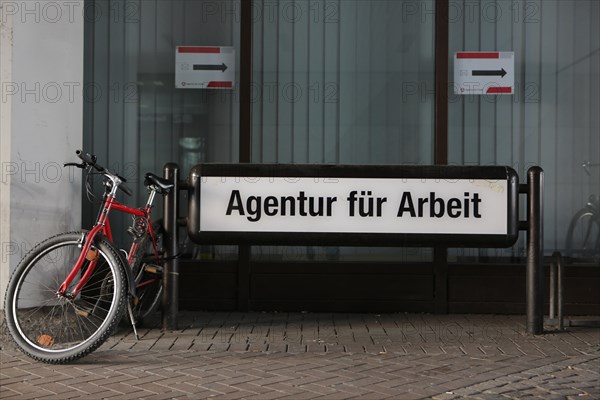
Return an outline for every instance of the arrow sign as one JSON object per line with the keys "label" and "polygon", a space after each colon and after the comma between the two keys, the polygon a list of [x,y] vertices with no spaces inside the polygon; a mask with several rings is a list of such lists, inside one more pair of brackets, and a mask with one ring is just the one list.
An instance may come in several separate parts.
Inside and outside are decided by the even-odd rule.
{"label": "arrow sign", "polygon": [[226,71],[228,67],[223,62],[221,65],[207,64],[196,64],[193,66],[193,70],[196,71],[200,70],[209,71],[214,71],[221,70],[219,71],[224,72]]}
{"label": "arrow sign", "polygon": [[230,90],[235,87],[236,65],[235,48],[230,46],[229,47],[209,46],[177,46],[175,52],[175,87],[179,89],[215,89]]}
{"label": "arrow sign", "polygon": [[472,72],[472,76],[499,76],[504,77],[507,73],[504,69],[503,67],[501,70],[473,70]]}
{"label": "arrow sign", "polygon": [[514,52],[486,51],[461,51],[454,54],[454,82],[455,94],[466,95],[499,94],[514,94],[514,88],[515,69],[514,64]]}

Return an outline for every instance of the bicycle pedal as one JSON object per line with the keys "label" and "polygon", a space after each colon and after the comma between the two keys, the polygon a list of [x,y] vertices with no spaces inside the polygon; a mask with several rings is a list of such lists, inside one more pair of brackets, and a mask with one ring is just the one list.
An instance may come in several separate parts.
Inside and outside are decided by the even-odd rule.
{"label": "bicycle pedal", "polygon": [[162,275],[163,271],[163,269],[161,266],[157,265],[150,264],[146,264],[144,267],[144,271],[151,274]]}

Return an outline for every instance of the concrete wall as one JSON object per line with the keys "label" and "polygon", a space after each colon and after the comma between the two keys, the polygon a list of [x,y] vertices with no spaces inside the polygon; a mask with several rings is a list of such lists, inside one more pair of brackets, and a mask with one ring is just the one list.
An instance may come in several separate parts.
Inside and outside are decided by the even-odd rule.
{"label": "concrete wall", "polygon": [[[2,166],[0,180],[0,300],[4,299],[3,298],[9,275],[9,257],[6,250],[10,242],[10,177],[4,173],[6,163],[10,162],[11,158],[11,136],[10,132],[11,124],[11,103],[2,98],[0,101],[0,166]],[[11,74],[12,70],[12,18],[3,18],[0,21],[0,84],[4,87],[4,83],[12,80]],[[0,0],[0,9],[4,17],[5,0]],[[2,86],[0,94],[4,95],[4,89]],[[3,308],[3,302],[0,302],[0,308]]]}
{"label": "concrete wall", "polygon": [[1,147],[2,160],[1,225],[0,292],[3,298],[8,276],[24,254],[38,242],[49,236],[65,231],[79,229],[81,222],[81,173],[64,169],[62,163],[76,160],[74,151],[82,146],[83,90],[83,43],[84,1],[33,1],[19,2],[2,0],[1,18],[2,30],[1,40],[2,100]]}

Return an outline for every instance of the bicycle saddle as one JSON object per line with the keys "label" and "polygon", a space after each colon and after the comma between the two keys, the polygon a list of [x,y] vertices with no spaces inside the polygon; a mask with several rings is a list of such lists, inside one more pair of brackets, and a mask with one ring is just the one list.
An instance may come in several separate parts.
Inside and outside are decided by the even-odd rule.
{"label": "bicycle saddle", "polygon": [[167,194],[175,186],[169,180],[162,178],[152,173],[146,173],[145,176],[144,185],[147,186],[153,185],[158,188],[161,194]]}

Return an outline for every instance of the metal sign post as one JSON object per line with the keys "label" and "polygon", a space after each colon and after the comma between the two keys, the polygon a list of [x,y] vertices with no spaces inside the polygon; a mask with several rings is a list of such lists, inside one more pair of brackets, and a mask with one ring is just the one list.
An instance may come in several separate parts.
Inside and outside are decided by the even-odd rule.
{"label": "metal sign post", "polygon": [[[497,166],[480,167],[460,166],[404,166],[221,164],[201,164],[192,168],[187,182],[179,185],[188,191],[187,232],[192,241],[198,244],[394,246],[510,247],[517,241],[519,230],[527,230],[527,333],[543,334],[542,284],[543,280],[543,255],[542,212],[543,170],[538,167],[529,168],[526,185],[519,185],[517,173],[509,167]],[[178,264],[175,258],[165,266],[163,309],[163,328],[176,328],[178,291]],[[167,257],[177,254],[178,198],[177,187],[165,197],[165,228],[167,232]],[[518,221],[518,193],[527,193],[527,221]],[[178,182],[178,166],[169,163],[165,168],[165,177]]]}
{"label": "metal sign post", "polygon": [[178,252],[178,243],[179,187],[179,168],[177,164],[173,163],[167,163],[164,168],[164,177],[174,183],[173,189],[165,196],[164,203],[164,232],[165,260],[163,274],[162,313],[162,324],[163,330],[170,329],[177,329],[177,321],[179,290],[179,263],[177,258]]}
{"label": "metal sign post", "polygon": [[527,196],[527,260],[526,283],[527,292],[526,297],[526,302],[527,322],[526,329],[527,333],[537,335],[543,333],[543,285],[544,275],[543,252],[543,171],[540,167],[531,167],[527,173],[527,186],[521,190],[526,190]]}

